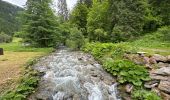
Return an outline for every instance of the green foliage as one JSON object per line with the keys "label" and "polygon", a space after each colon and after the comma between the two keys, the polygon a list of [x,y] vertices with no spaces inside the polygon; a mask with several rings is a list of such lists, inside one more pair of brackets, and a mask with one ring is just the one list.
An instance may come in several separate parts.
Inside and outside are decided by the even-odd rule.
{"label": "green foliage", "polygon": [[50,0],[28,0],[26,9],[22,17],[23,17],[24,20],[23,25],[23,30],[22,30],[25,36],[24,35],[24,40],[31,43],[35,46],[42,47],[47,47],[56,46],[59,42],[60,38],[60,34],[58,32],[58,28],[57,30],[58,23],[57,18],[56,18],[52,9],[50,6],[52,1]]}
{"label": "green foliage", "polygon": [[125,83],[127,82],[132,83],[136,86],[141,86],[143,82],[143,81],[147,81],[150,80],[149,75],[149,74],[145,68],[144,66],[135,65],[133,62],[126,60],[118,60],[114,61],[110,60],[106,60],[103,65],[104,69],[113,75],[118,77],[118,81],[121,83]]}
{"label": "green foliage", "polygon": [[[95,33],[99,33],[95,31],[100,31],[100,34],[102,34],[106,35],[105,30],[106,32],[109,27],[108,24],[109,19],[108,21],[107,11],[109,6],[109,2],[108,4],[107,0],[104,0],[101,2],[97,0],[93,0],[93,2],[92,9],[91,7],[89,14],[88,12],[87,25],[87,29],[90,40],[97,40],[101,41],[101,40],[105,41],[102,39],[99,40],[99,39],[95,37],[99,37],[97,36],[100,35]],[[100,38],[102,38],[101,36]]]}
{"label": "green foliage", "polygon": [[170,42],[170,37],[169,39],[170,35],[170,26],[166,26],[164,27],[163,27],[159,29],[158,28],[157,34],[163,35],[161,36],[163,37],[159,37],[163,40],[161,41],[166,41]]}
{"label": "green foliage", "polygon": [[155,92],[149,91],[143,89],[140,89],[133,91],[132,96],[133,100],[162,100]]}
{"label": "green foliage", "polygon": [[12,36],[16,30],[17,32],[20,27],[20,24],[18,20],[16,19],[18,12],[24,10],[21,8],[16,6],[1,0],[0,1],[0,32],[3,32],[10,36]]}
{"label": "green foliage", "polygon": [[111,52],[111,51],[114,47],[114,44],[110,43],[87,43],[83,48],[82,47],[83,51],[91,53],[96,59],[102,58],[105,54]]}
{"label": "green foliage", "polygon": [[154,48],[156,49],[163,48],[161,49],[166,48],[164,49],[170,48],[170,40],[169,38],[170,34],[170,30],[169,26],[164,27],[160,28],[159,27],[158,31],[155,32],[151,34],[148,34],[133,42],[129,43],[130,45],[140,47]]}
{"label": "green foliage", "polygon": [[162,21],[162,25],[170,25],[170,15],[169,10],[170,12],[170,1],[168,0],[149,0],[149,2],[152,6],[153,11],[154,15],[160,18],[160,21]]}
{"label": "green foliage", "polygon": [[7,43],[11,42],[12,39],[11,36],[8,35],[3,32],[1,32],[0,35],[0,43],[4,43],[3,42]]}
{"label": "green foliage", "polygon": [[71,28],[70,31],[69,37],[66,41],[66,45],[72,49],[74,50],[79,49],[83,46],[85,41],[84,42],[84,37],[81,31],[79,30],[75,27],[73,28]]}
{"label": "green foliage", "polygon": [[70,19],[71,23],[76,25],[78,29],[83,29],[86,31],[83,32],[84,36],[87,36],[86,28],[87,20],[88,9],[86,5],[87,4],[85,4],[78,2],[78,3],[73,10],[71,14],[71,18]]}
{"label": "green foliage", "polygon": [[90,53],[97,59],[101,58],[105,56],[111,57],[111,58],[115,59],[122,58],[125,53],[135,53],[137,49],[138,48],[132,47],[127,45],[122,43],[123,44],[119,43],[121,44],[106,43],[86,43],[82,49],[84,51]]}
{"label": "green foliage", "polygon": [[96,29],[95,31],[94,29],[94,34],[96,37],[96,39],[94,40],[100,41],[106,37],[107,36],[107,32],[103,32],[105,31],[102,29]]}
{"label": "green foliage", "polygon": [[112,33],[113,37],[113,39],[115,35],[116,36],[113,40],[114,42],[116,38],[116,42],[124,41],[129,39],[133,39],[135,37],[140,35],[143,30],[143,28],[145,21],[145,17],[147,13],[148,6],[146,0],[116,0],[113,2],[110,0],[111,7],[110,8],[110,12],[109,12],[112,16],[113,28]]}

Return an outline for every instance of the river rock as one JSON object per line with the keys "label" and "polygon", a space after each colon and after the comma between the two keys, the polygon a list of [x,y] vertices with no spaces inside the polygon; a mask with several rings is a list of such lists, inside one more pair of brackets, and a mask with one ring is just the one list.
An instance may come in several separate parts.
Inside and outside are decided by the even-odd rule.
{"label": "river rock", "polygon": [[167,93],[170,93],[170,81],[161,81],[158,87],[159,89]]}
{"label": "river rock", "polygon": [[158,86],[159,82],[160,81],[154,80],[152,81],[147,82],[144,84],[145,88],[153,88],[157,86]]}
{"label": "river rock", "polygon": [[166,76],[170,76],[170,67],[164,67],[153,71],[152,73],[154,74]]}
{"label": "river rock", "polygon": [[131,84],[127,84],[125,87],[125,89],[127,93],[131,93],[133,89],[133,85]]}
{"label": "river rock", "polygon": [[166,62],[167,60],[167,58],[163,56],[158,54],[154,54],[153,57],[157,62]]}

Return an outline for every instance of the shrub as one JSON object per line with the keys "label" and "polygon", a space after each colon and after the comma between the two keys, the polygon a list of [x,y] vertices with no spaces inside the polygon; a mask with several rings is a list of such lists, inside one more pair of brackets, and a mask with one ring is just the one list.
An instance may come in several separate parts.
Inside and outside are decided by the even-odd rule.
{"label": "shrub", "polygon": [[73,28],[71,28],[70,31],[69,37],[66,41],[66,45],[72,49],[74,50],[79,49],[84,45],[85,39],[84,41],[84,37],[82,33],[82,32],[75,27]]}
{"label": "shrub", "polygon": [[124,54],[124,53],[129,52],[131,53],[136,52],[136,48],[134,47],[129,46],[125,44],[121,44],[105,43],[88,43],[81,49],[84,51],[90,53],[97,59],[101,58],[106,55],[107,56],[109,56],[115,59],[122,58]]}
{"label": "shrub", "polygon": [[114,44],[110,43],[88,43],[83,47],[83,51],[91,53],[96,59],[102,58],[104,55],[110,52],[112,52],[110,51],[114,48]]}
{"label": "shrub", "polygon": [[142,89],[138,89],[134,91],[133,90],[132,96],[133,100],[161,100],[161,99],[155,92],[149,91]]}
{"label": "shrub", "polygon": [[96,39],[94,40],[100,41],[105,40],[103,39],[107,36],[107,32],[106,32],[102,29],[96,29],[95,31],[94,29],[94,34],[96,37]]}
{"label": "shrub", "polygon": [[157,32],[158,34],[163,35],[162,38],[163,41],[170,41],[170,37],[169,39],[170,35],[170,26],[164,26],[166,27],[159,28]]}
{"label": "shrub", "polygon": [[8,43],[12,41],[12,40],[11,36],[8,35],[3,32],[1,32],[0,35],[0,43],[4,43],[2,42]]}
{"label": "shrub", "polygon": [[130,61],[126,60],[118,60],[114,61],[110,60],[106,60],[108,61],[105,61],[103,65],[104,69],[113,75],[118,77],[118,81],[121,83],[123,83],[127,82],[132,83],[136,86],[141,86],[144,80],[145,81],[150,80],[148,71],[146,71],[148,70],[143,67],[145,66],[141,66],[137,65]]}

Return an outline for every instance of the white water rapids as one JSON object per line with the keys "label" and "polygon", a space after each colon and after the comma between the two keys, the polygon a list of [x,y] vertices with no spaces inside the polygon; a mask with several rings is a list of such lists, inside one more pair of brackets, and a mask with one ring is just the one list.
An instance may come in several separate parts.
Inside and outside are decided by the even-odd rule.
{"label": "white water rapids", "polygon": [[38,88],[36,92],[28,98],[30,99],[28,100],[120,100],[120,99],[117,95],[117,85],[113,77],[102,69],[102,66],[96,62],[92,56],[91,55],[76,51],[77,52],[73,52],[66,49],[62,49],[60,50],[59,50],[47,57],[45,57],[37,64],[36,64],[34,68],[39,71],[43,73],[45,73],[45,75],[43,75]]}

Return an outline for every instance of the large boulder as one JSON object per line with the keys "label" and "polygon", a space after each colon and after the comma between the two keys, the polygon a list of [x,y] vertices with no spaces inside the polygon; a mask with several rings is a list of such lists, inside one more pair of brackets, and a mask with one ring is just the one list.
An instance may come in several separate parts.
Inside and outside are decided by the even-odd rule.
{"label": "large boulder", "polygon": [[158,62],[167,62],[167,57],[161,56],[163,55],[155,54],[154,53],[153,58]]}
{"label": "large boulder", "polygon": [[170,81],[161,81],[158,87],[161,91],[163,91],[167,93],[170,93]]}
{"label": "large boulder", "polygon": [[153,74],[161,75],[166,76],[170,76],[170,67],[165,67],[158,69],[151,72]]}

